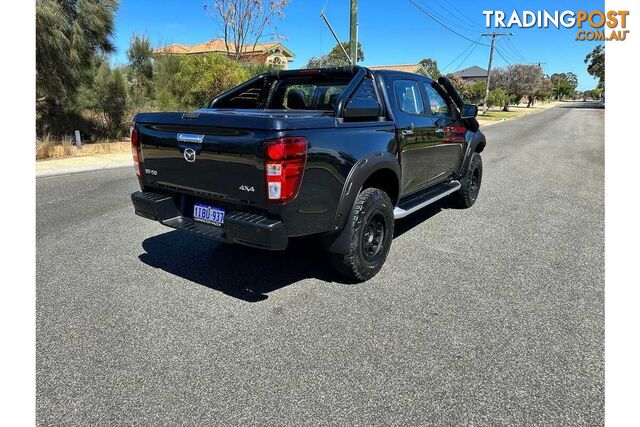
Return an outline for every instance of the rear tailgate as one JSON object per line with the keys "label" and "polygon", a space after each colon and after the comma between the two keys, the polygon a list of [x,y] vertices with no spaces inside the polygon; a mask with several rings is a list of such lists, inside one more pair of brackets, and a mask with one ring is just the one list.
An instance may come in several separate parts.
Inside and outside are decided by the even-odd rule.
{"label": "rear tailgate", "polygon": [[258,129],[239,128],[237,120],[225,120],[224,115],[207,114],[200,117],[189,118],[181,113],[153,113],[136,116],[136,128],[138,132],[141,150],[142,178],[145,186],[162,188],[194,195],[199,197],[219,199],[229,203],[262,207],[266,205],[264,169],[264,148],[262,143],[266,131]]}

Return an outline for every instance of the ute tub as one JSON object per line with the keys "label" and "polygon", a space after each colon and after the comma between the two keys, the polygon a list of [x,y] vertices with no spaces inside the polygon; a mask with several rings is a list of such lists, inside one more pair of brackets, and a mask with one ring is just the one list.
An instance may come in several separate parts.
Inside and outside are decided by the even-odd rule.
{"label": "ute tub", "polygon": [[190,217],[183,215],[178,208],[173,198],[169,196],[151,192],[138,191],[131,194],[131,198],[136,214],[145,218],[157,221],[169,227],[186,231],[210,239],[227,243],[237,243],[262,249],[275,250],[285,250],[289,241],[282,221],[271,219],[261,215],[237,211],[228,212],[225,216],[223,227],[196,222]]}

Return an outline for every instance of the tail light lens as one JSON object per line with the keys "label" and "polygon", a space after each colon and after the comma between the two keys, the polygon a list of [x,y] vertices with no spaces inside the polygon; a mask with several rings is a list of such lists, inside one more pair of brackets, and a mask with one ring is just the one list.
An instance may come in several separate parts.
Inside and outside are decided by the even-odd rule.
{"label": "tail light lens", "polygon": [[139,156],[139,138],[138,133],[134,127],[131,133],[131,145],[133,157],[134,164],[134,168],[137,176],[140,177],[141,175],[141,166]]}
{"label": "tail light lens", "polygon": [[303,175],[307,152],[307,138],[291,136],[268,141],[265,142],[266,159],[265,164],[265,171],[267,186],[267,196],[269,201],[280,202],[285,202],[291,200],[297,195]]}

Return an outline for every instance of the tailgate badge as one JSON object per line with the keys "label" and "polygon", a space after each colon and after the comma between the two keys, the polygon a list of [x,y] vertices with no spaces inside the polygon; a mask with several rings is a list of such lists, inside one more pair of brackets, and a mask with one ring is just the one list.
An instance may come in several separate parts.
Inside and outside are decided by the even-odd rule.
{"label": "tailgate badge", "polygon": [[187,162],[195,162],[196,158],[196,151],[190,148],[186,148],[184,151],[184,157]]}
{"label": "tailgate badge", "polygon": [[180,142],[193,143],[200,144],[203,142],[205,135],[189,134],[180,133],[178,134],[177,135],[177,141]]}

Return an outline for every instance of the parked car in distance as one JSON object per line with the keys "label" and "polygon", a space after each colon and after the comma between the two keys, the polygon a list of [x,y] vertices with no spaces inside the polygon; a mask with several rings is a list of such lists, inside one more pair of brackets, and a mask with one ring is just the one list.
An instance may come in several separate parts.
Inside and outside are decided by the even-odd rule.
{"label": "parked car in distance", "polygon": [[136,214],[207,238],[271,250],[284,250],[291,238],[316,235],[337,271],[353,281],[364,281],[376,275],[385,261],[393,239],[394,222],[447,196],[459,207],[468,208],[476,202],[482,179],[481,154],[487,142],[476,121],[477,106],[465,104],[448,79],[442,76],[438,81],[417,74],[355,67],[275,71],[258,76],[215,97],[206,108],[186,113],[143,113],[136,115],[131,139],[136,172],[141,190],[131,195]]}

